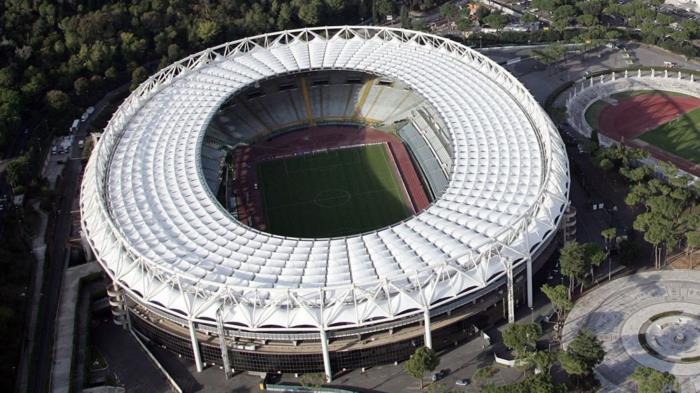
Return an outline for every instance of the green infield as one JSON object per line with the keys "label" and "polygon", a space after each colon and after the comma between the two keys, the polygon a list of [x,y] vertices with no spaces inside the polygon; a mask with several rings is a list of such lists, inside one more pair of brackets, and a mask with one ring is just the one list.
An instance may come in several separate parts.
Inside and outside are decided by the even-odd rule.
{"label": "green infield", "polygon": [[639,139],[656,146],[673,154],[691,161],[700,165],[700,109],[696,109],[639,136]]}
{"label": "green infield", "polygon": [[598,128],[598,122],[599,116],[602,110],[609,104],[602,100],[598,100],[589,106],[585,113],[585,118],[588,123],[592,129],[597,130]]}
{"label": "green infield", "polygon": [[269,232],[287,236],[310,237],[334,237],[374,230],[401,220],[409,216],[411,212],[401,184],[385,146],[381,144],[335,150],[264,162],[257,166],[258,179],[263,196],[264,211]]}

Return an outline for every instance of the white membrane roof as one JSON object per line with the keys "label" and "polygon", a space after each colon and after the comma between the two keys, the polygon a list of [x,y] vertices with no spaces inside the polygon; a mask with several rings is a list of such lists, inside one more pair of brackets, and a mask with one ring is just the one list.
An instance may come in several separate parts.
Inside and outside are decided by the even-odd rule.
{"label": "white membrane roof", "polygon": [[[473,50],[440,37],[406,30],[374,27],[328,27],[281,32],[239,40],[195,54],[160,71],[139,87],[116,112],[86,167],[81,198],[84,232],[100,263],[119,284],[146,303],[170,313],[202,321],[213,320],[220,309],[225,323],[244,329],[332,329],[386,321],[440,305],[485,287],[504,272],[507,263],[523,263],[556,232],[558,220],[567,202],[569,175],[565,150],[554,126],[526,89],[505,70]],[[338,238],[308,239],[277,236],[252,229],[234,219],[213,197],[201,172],[201,145],[209,121],[226,98],[256,81],[288,73],[333,69],[356,70],[401,80],[428,101],[442,118],[450,133],[454,162],[445,194],[418,215],[390,227],[363,234]]]}

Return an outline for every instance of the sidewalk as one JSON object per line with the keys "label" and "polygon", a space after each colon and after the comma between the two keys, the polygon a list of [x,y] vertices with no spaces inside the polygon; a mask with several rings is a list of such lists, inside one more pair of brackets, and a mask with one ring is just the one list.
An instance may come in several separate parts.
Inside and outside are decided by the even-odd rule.
{"label": "sidewalk", "polygon": [[48,215],[39,208],[39,202],[35,202],[31,205],[38,213],[40,217],[39,229],[32,242],[32,248],[31,252],[35,260],[35,267],[29,291],[31,292],[31,298],[28,311],[28,322],[25,323],[26,328],[24,336],[24,341],[20,356],[17,381],[15,388],[15,392],[26,392],[28,385],[28,381],[31,367],[30,363],[33,357],[36,335],[35,335],[39,311],[39,304],[43,294],[42,291],[44,274],[46,245],[45,238],[48,222]]}
{"label": "sidewalk", "polygon": [[71,389],[71,373],[74,361],[74,352],[76,348],[75,332],[78,327],[76,321],[81,286],[83,278],[102,272],[96,261],[71,268],[65,271],[63,283],[60,294],[59,310],[57,315],[50,381],[50,391],[57,393],[69,393]]}

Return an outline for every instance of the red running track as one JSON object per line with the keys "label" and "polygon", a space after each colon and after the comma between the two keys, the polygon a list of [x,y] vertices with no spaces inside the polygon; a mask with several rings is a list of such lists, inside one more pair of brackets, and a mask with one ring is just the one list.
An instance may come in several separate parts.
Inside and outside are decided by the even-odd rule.
{"label": "red running track", "polygon": [[256,164],[263,161],[322,149],[353,145],[376,143],[386,143],[392,155],[398,171],[411,203],[414,212],[418,212],[429,206],[429,201],[415,168],[406,149],[399,138],[391,134],[367,127],[341,126],[322,126],[286,133],[269,140],[238,148],[234,153],[234,160],[236,168],[235,188],[237,204],[238,219],[245,224],[261,230],[266,230],[262,209],[263,205],[261,192],[255,187],[257,183]]}
{"label": "red running track", "polygon": [[617,105],[609,105],[603,108],[598,118],[598,124],[600,129],[604,134],[617,140],[631,140],[646,132],[674,119],[683,114],[700,107],[700,99],[694,97],[680,96],[667,96],[659,94],[649,94],[647,95],[635,96],[618,101]]}

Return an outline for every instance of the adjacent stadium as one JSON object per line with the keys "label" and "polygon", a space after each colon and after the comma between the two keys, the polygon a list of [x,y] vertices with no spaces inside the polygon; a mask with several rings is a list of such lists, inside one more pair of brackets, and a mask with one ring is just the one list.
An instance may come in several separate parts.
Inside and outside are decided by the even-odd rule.
{"label": "adjacent stadium", "polygon": [[613,94],[593,103],[587,110],[585,116],[587,121],[592,127],[617,140],[626,140],[630,141],[637,139],[696,164],[700,164],[700,99],[694,96],[671,91],[655,90],[632,90]]}
{"label": "adjacent stadium", "polygon": [[188,57],[159,71],[136,89],[113,116],[87,164],[80,193],[84,242],[112,281],[108,291],[115,319],[143,338],[194,361],[199,371],[208,365],[220,366],[227,372],[325,372],[328,378],[343,370],[403,361],[421,344],[439,350],[456,345],[501,318],[513,318],[515,302],[532,301],[532,275],[553,252],[569,193],[569,171],[565,148],[554,125],[527,90],[503,68],[469,48],[441,37],[403,29],[341,26],[292,30],[255,36],[214,47]]}

